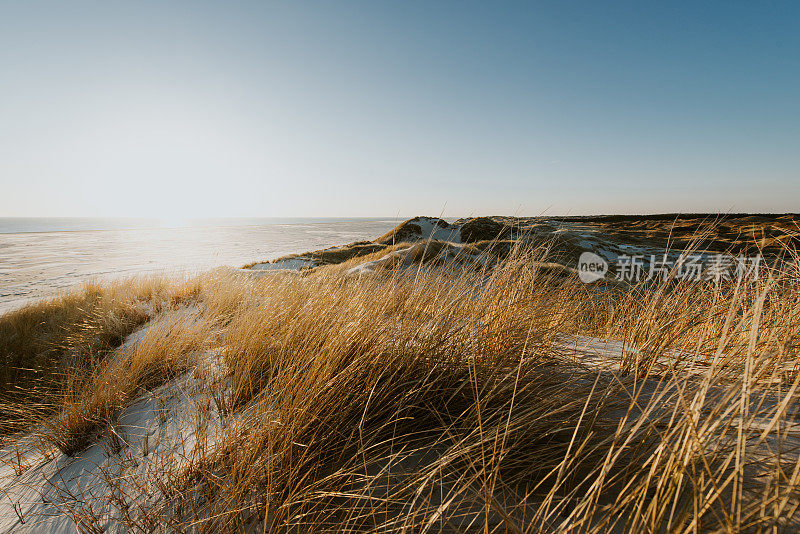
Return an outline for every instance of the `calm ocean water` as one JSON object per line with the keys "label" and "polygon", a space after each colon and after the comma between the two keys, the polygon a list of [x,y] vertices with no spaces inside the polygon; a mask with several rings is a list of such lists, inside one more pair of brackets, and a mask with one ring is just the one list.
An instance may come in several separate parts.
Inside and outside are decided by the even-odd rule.
{"label": "calm ocean water", "polygon": [[107,279],[156,272],[197,272],[224,265],[237,267],[253,261],[266,261],[286,254],[377,238],[400,222],[396,219],[326,219],[314,218],[276,219],[198,219],[181,222],[149,219],[27,218],[0,218],[0,313],[13,309],[32,299],[53,295],[66,288],[90,279]]}

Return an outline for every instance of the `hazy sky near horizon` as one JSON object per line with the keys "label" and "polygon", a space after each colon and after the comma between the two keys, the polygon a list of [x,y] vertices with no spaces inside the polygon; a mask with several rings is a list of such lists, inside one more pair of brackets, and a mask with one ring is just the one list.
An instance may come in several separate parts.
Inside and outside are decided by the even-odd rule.
{"label": "hazy sky near horizon", "polygon": [[0,1],[0,216],[142,216],[147,217],[308,216],[354,216],[690,212],[695,211],[800,211],[800,2],[277,2],[45,2]]}

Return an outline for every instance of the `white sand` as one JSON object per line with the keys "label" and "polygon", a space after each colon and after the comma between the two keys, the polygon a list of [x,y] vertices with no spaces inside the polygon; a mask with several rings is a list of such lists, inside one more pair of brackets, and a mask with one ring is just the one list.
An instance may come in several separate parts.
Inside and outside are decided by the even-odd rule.
{"label": "white sand", "polygon": [[[77,519],[87,516],[99,520],[99,524],[114,528],[127,515],[135,520],[139,512],[156,507],[165,500],[158,481],[169,473],[181,471],[214,447],[220,437],[221,420],[210,393],[211,387],[219,388],[219,373],[214,372],[217,361],[212,352],[198,357],[196,369],[138,398],[120,414],[113,438],[106,433],[86,449],[70,458],[53,447],[39,443],[35,433],[23,436],[15,443],[4,448],[0,453],[0,532],[25,532],[66,533],[75,531]],[[120,351],[130,350],[148,329],[157,327],[161,321],[157,319],[127,338]]]}

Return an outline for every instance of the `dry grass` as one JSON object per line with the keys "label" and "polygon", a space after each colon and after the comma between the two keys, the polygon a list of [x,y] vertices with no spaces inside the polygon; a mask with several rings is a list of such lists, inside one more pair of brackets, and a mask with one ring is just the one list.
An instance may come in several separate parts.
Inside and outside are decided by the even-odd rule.
{"label": "dry grass", "polygon": [[65,454],[74,455],[96,439],[97,432],[113,423],[118,413],[140,394],[177,376],[188,369],[191,357],[205,346],[210,335],[209,324],[178,315],[162,321],[146,331],[141,340],[136,340],[133,347],[120,353],[119,357],[107,359],[85,376],[81,374],[71,374],[59,400],[61,404],[57,417],[46,418],[43,422],[44,437]]}
{"label": "dry grass", "polygon": [[[196,323],[177,322],[158,330],[122,359],[97,359],[86,393],[66,395],[61,412],[70,420],[52,432],[63,450],[74,450],[136,394],[187,369],[192,354],[212,344],[222,354],[229,379],[212,382],[223,423],[222,436],[189,465],[163,472],[164,499],[148,513],[154,529],[279,532],[625,532],[776,531],[797,528],[800,503],[799,434],[795,425],[800,377],[795,371],[800,330],[800,289],[796,272],[777,270],[741,285],[660,283],[623,289],[586,286],[540,267],[529,251],[515,250],[499,265],[483,272],[408,267],[385,276],[344,278],[330,268],[301,277],[278,274],[256,278],[219,274],[198,279],[192,292],[200,310]],[[627,343],[614,368],[593,365],[574,348],[574,334],[614,339]]]}
{"label": "dry grass", "polygon": [[106,285],[95,282],[86,283],[81,289],[44,302],[35,303],[0,317],[0,434],[8,434],[30,423],[29,417],[19,417],[40,409],[44,415],[51,412],[54,397],[62,393],[67,383],[83,376],[85,370],[93,370],[131,333],[163,310],[190,302],[196,299],[200,286],[196,280],[167,280],[160,278],[125,279]]}
{"label": "dry grass", "polygon": [[[604,293],[544,275],[527,256],[516,255],[489,275],[407,271],[390,279],[342,280],[334,277],[265,279],[250,288],[249,300],[233,292],[241,307],[232,313],[224,344],[233,379],[226,439],[188,483],[207,505],[189,522],[212,530],[253,528],[255,523],[278,531],[521,531],[541,529],[559,531],[652,531],[781,529],[798,504],[798,474],[789,461],[797,445],[785,431],[788,409],[796,404],[796,382],[782,375],[783,363],[795,359],[799,309],[796,279],[765,280],[742,287],[664,285]],[[624,354],[620,373],[609,373],[579,365],[557,341],[562,332],[589,333],[627,340],[637,351]],[[681,353],[658,367],[659,355]],[[704,368],[700,375],[685,371],[690,364]],[[772,379],[784,380],[782,390],[775,391]],[[765,448],[762,436],[766,424],[770,445]]]}

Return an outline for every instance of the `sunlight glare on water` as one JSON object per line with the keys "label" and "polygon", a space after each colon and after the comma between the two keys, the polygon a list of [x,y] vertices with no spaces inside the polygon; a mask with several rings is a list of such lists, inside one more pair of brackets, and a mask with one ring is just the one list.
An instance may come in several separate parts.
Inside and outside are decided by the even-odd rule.
{"label": "sunlight glare on water", "polygon": [[24,221],[7,219],[0,221],[0,313],[13,309],[31,299],[55,294],[61,289],[95,278],[109,279],[151,272],[197,272],[220,266],[238,267],[254,261],[267,261],[284,255],[377,238],[399,223],[395,219],[343,220],[298,219],[266,223],[262,220],[238,220],[194,221],[178,218],[138,224],[146,226],[119,230],[119,221],[102,222],[81,220],[52,222],[49,227],[61,231],[48,231],[48,220]]}

